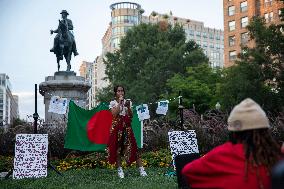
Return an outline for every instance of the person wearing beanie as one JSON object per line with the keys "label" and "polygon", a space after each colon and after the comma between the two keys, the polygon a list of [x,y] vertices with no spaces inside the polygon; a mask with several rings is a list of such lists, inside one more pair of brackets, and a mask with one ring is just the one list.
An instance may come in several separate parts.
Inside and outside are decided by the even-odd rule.
{"label": "person wearing beanie", "polygon": [[204,188],[208,189],[212,188],[227,189],[267,189],[271,187],[270,178],[270,174],[273,166],[276,164],[280,157],[280,147],[272,137],[269,131],[269,122],[265,113],[259,105],[251,99],[247,98],[233,108],[228,119],[229,141],[213,149],[202,157],[187,164],[182,170],[182,174],[191,188]]}

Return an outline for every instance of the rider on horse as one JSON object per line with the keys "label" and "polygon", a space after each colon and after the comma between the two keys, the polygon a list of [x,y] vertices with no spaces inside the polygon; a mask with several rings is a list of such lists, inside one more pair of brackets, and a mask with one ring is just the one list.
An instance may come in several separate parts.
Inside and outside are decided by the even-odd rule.
{"label": "rider on horse", "polygon": [[[55,49],[59,44],[60,38],[62,37],[62,33],[60,27],[58,26],[59,27],[55,30],[50,30],[51,34],[56,33],[57,33],[57,34],[54,39],[54,45],[52,49],[50,49],[50,52],[54,52],[55,54]],[[68,30],[73,30],[73,25],[71,20],[69,19],[67,19],[67,17],[69,14],[66,10],[62,10],[62,12],[60,13],[62,16],[62,20],[59,22],[66,24],[68,26]],[[78,51],[77,53],[76,45],[73,33],[69,31],[73,39],[72,50],[72,51],[74,54],[74,56],[79,55]]]}

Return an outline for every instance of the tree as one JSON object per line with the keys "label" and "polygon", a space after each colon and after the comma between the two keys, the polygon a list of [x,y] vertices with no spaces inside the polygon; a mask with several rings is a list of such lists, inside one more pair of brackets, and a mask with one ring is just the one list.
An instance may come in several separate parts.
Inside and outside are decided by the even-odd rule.
{"label": "tree", "polygon": [[219,92],[223,104],[226,108],[230,108],[245,98],[250,97],[252,98],[264,107],[267,111],[280,111],[284,103],[284,73],[283,75],[284,67],[284,44],[283,25],[273,25],[275,24],[266,25],[264,18],[255,17],[250,23],[248,27],[250,38],[255,41],[255,45],[253,48],[243,47],[243,52],[239,56],[240,60],[236,62],[236,65],[230,68],[225,72],[224,79]]}
{"label": "tree", "polygon": [[145,103],[158,101],[162,94],[167,92],[166,81],[177,73],[182,75],[186,73],[186,67],[209,61],[199,46],[193,41],[186,42],[185,32],[181,26],[177,25],[173,27],[164,22],[162,22],[157,25],[149,24],[141,24],[132,28],[121,41],[120,49],[113,53],[107,53],[106,58],[104,61],[106,65],[106,72],[107,78],[110,82],[111,86],[101,91],[99,96],[99,100],[106,98],[103,94],[111,93],[108,93],[114,85],[120,84],[126,87],[127,96],[131,98],[136,103]]}
{"label": "tree", "polygon": [[[175,76],[168,80],[167,84],[170,90],[169,98],[173,98],[178,96],[179,91],[183,92],[182,93],[183,101],[183,105],[187,107],[191,107],[194,105],[197,111],[202,113],[211,108],[214,107],[218,99],[216,99],[216,91],[220,82],[221,78],[221,74],[220,70],[211,68],[206,64],[201,64],[196,66],[190,67],[187,68],[187,72],[183,75],[179,74],[175,74]],[[177,108],[177,104],[173,105],[175,106],[171,106],[172,110]]]}
{"label": "tree", "polygon": [[17,118],[13,120],[11,127],[13,127],[13,128],[19,125],[28,125],[28,123],[26,121],[19,118]]}

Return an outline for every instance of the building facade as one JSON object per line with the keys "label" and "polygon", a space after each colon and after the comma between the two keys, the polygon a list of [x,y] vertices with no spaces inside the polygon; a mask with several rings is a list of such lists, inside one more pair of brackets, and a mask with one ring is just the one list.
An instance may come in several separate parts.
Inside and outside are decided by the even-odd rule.
{"label": "building facade", "polygon": [[11,102],[11,120],[15,120],[15,119],[19,118],[19,99],[18,95],[12,95]]}
{"label": "building facade", "polygon": [[200,21],[191,20],[191,19],[174,16],[171,13],[167,14],[161,14],[153,12],[150,16],[143,16],[141,23],[158,23],[162,21],[165,21],[172,25],[178,24],[182,26],[185,32],[187,40],[192,40],[196,42],[203,50],[205,54],[209,59],[209,63],[212,68],[217,67],[222,68],[224,64],[224,34],[222,30],[213,28],[205,27],[204,23]]}
{"label": "building facade", "polygon": [[84,77],[86,80],[91,86],[91,87],[87,93],[87,98],[85,108],[87,109],[91,109],[96,106],[95,93],[96,95],[97,89],[97,77],[96,79],[97,74],[96,69],[97,71],[97,66],[96,61],[92,62],[89,62],[83,61],[80,66],[79,73],[80,71],[80,76]]}
{"label": "building facade", "polygon": [[136,3],[126,2],[110,4],[111,14],[111,21],[102,39],[102,54],[99,56],[97,64],[98,64],[98,79],[98,83],[97,87],[100,89],[107,86],[108,82],[102,78],[106,78],[105,71],[105,66],[103,60],[107,52],[113,52],[119,48],[121,38],[126,35],[126,32],[134,26],[143,23],[158,23],[161,21],[166,21],[172,25],[178,24],[183,26],[186,34],[187,40],[194,40],[202,48],[209,59],[211,67],[218,67],[222,68],[224,64],[224,34],[222,30],[206,27],[205,27],[203,22],[197,21],[192,20],[187,18],[182,18],[174,16],[171,13],[167,14],[161,14],[153,12],[148,16],[143,16],[144,11],[139,4]]}
{"label": "building facade", "polygon": [[12,94],[12,90],[11,83],[10,83],[8,75],[1,73],[0,76],[0,126],[7,125],[13,123],[14,119],[19,118],[18,99],[17,95],[15,98],[14,98]]}
{"label": "building facade", "polygon": [[223,0],[224,24],[224,44],[225,52],[224,50],[225,57],[224,66],[227,67],[232,66],[237,58],[237,56],[241,51],[241,47],[244,46],[253,47],[254,42],[249,40],[248,31],[246,27],[251,19],[255,16],[260,16],[265,18],[267,24],[274,23],[280,23],[280,9],[284,7],[284,3],[276,0]]}
{"label": "building facade", "polygon": [[111,21],[102,39],[102,53],[97,59],[97,77],[98,75],[97,84],[97,89],[101,89],[108,86],[109,82],[103,78],[106,78],[105,71],[106,67],[103,61],[107,52],[113,52],[117,49],[119,49],[120,41],[123,36],[125,36],[127,31],[132,27],[141,23],[142,15],[143,11],[140,5],[136,3],[126,2],[122,2],[120,3],[115,3],[110,5],[111,13]]}

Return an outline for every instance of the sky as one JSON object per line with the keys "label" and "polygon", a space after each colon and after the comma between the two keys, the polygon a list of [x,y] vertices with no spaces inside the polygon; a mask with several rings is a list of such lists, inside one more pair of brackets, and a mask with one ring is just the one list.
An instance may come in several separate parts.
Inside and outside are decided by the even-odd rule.
{"label": "sky", "polygon": [[[0,73],[4,73],[9,76],[12,87],[12,93],[19,95],[19,108],[20,118],[26,120],[34,113],[34,85],[45,81],[45,77],[54,75],[57,70],[56,56],[48,50],[53,46],[53,40],[56,34],[50,35],[50,29],[57,30],[58,22],[61,17],[60,12],[66,9],[69,13],[68,18],[72,20],[74,28],[74,33],[79,55],[72,58],[71,62],[72,70],[79,74],[79,68],[82,61],[93,62],[97,56],[101,55],[102,49],[101,40],[111,20],[111,11],[109,7],[112,3],[121,2],[116,0],[0,0]],[[163,14],[171,12],[175,16],[204,22],[205,27],[215,28],[223,30],[223,0],[137,0],[131,1],[139,4],[146,11],[142,14],[148,16],[154,11]],[[43,98],[38,92],[38,111],[40,118],[44,118],[44,105]],[[66,70],[66,63],[61,61],[61,70]]]}

